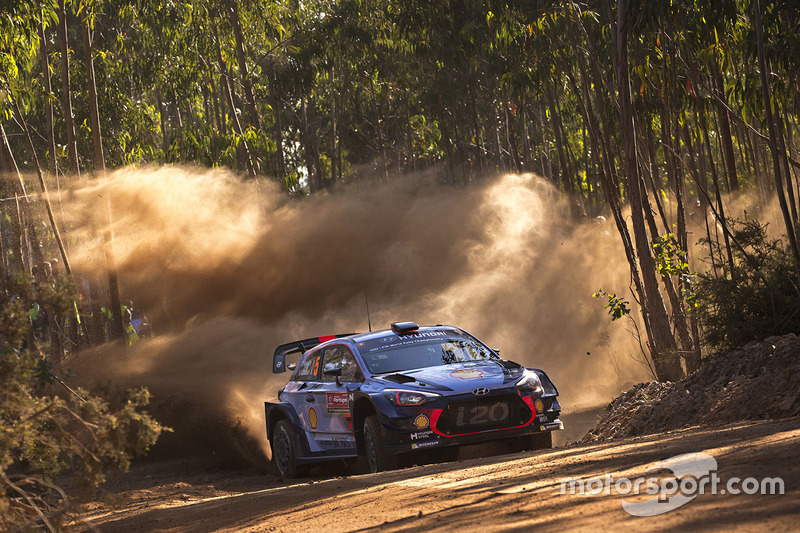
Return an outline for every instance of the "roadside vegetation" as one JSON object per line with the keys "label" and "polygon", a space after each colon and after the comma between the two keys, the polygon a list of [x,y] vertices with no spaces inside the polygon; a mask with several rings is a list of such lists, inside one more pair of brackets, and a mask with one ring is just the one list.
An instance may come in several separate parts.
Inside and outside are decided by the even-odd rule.
{"label": "roadside vegetation", "polygon": [[33,299],[35,288],[24,278],[17,278],[8,283],[0,317],[0,529],[9,530],[56,529],[76,511],[74,496],[85,494],[103,482],[108,474],[127,470],[133,457],[144,454],[156,441],[164,428],[143,411],[150,399],[146,389],[123,391],[108,387],[102,391],[89,391],[71,388],[67,383],[69,376],[54,364],[50,347],[31,326],[30,309],[39,304],[63,315],[73,301],[66,289],[51,292],[49,297]]}

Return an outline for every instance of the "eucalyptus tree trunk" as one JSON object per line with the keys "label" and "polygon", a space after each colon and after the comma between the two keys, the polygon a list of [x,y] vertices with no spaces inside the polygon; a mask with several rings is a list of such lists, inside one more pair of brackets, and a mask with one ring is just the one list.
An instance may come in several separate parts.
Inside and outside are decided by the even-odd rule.
{"label": "eucalyptus tree trunk", "polygon": [[572,209],[574,189],[569,174],[569,169],[565,145],[565,140],[562,135],[561,118],[553,92],[550,81],[546,77],[545,82],[546,86],[544,91],[552,119],[557,151],[559,159],[561,184],[565,193],[570,197],[570,209]]}
{"label": "eucalyptus tree trunk", "polygon": [[50,174],[57,177],[56,156],[56,147],[53,120],[53,105],[50,97],[52,93],[50,71],[43,14],[39,26],[40,53],[41,57],[44,89],[47,97],[45,106],[47,142],[48,150],[48,169]]}
{"label": "eucalyptus tree trunk", "polygon": [[170,143],[168,133],[166,122],[168,117],[166,108],[160,88],[154,90],[159,112],[159,123],[162,139],[162,147],[164,162],[169,162],[168,157],[170,147]]}
{"label": "eucalyptus tree trunk", "polygon": [[[87,76],[87,84],[89,96],[90,118],[94,152],[94,168],[106,182],[106,173],[100,124],[99,109],[94,72],[92,52],[92,43],[88,14],[83,26],[83,36],[85,51],[85,68]],[[112,322],[111,323],[110,336],[114,339],[124,339],[126,335],[122,317],[122,309],[119,288],[118,276],[113,248],[113,220],[111,208],[110,196],[107,192],[106,201],[108,227],[104,232],[104,250],[108,280]]]}
{"label": "eucalyptus tree trunk", "polygon": [[378,146],[381,158],[382,175],[386,183],[389,183],[388,161],[384,137],[382,120],[381,119],[381,113],[380,104],[378,100],[377,93],[373,91],[374,102],[375,124],[376,129]]}
{"label": "eucalyptus tree trunk", "polygon": [[220,70],[217,97],[219,103],[220,115],[220,132],[224,135],[228,136],[228,121],[226,117],[231,115],[228,113],[236,113],[227,108],[228,92],[226,89],[227,81],[227,76],[224,71]]}
{"label": "eucalyptus tree trunk", "polygon": [[641,182],[637,160],[635,120],[631,98],[628,68],[628,53],[627,46],[630,21],[630,0],[619,0],[615,36],[616,69],[620,110],[620,125],[623,148],[627,190],[630,202],[635,244],[641,272],[645,294],[642,302],[643,310],[650,318],[653,336],[649,339],[657,376],[661,380],[679,380],[683,373],[675,339],[672,333],[668,315],[657,282],[654,262],[644,220]]}
{"label": "eucalyptus tree trunk", "polygon": [[[455,183],[455,164],[449,128],[442,96],[442,91],[438,91],[438,111],[441,118],[441,124],[442,142],[445,148],[448,168],[448,179],[451,183]],[[440,81],[439,86],[443,88],[444,84]]]}
{"label": "eucalyptus tree trunk", "polygon": [[738,180],[734,150],[730,122],[730,111],[725,103],[724,82],[719,66],[716,61],[711,61],[713,89],[715,94],[715,100],[719,126],[719,136],[725,163],[727,182],[729,187],[732,192],[738,192],[740,188]]}
{"label": "eucalyptus tree trunk", "polygon": [[521,173],[521,165],[519,153],[517,146],[514,126],[508,104],[504,99],[503,105],[505,120],[505,125],[507,142],[509,146],[509,152],[511,156],[513,164],[513,168],[516,173]]}
{"label": "eucalyptus tree trunk", "polygon": [[93,64],[92,51],[93,51],[89,24],[88,20],[82,25],[82,29],[84,48],[84,62],[87,78],[89,110],[89,115],[91,128],[93,149],[94,153],[94,169],[99,172],[105,173],[105,166],[99,115],[99,110]]}
{"label": "eucalyptus tree trunk", "polygon": [[247,64],[247,60],[244,43],[244,38],[237,3],[235,0],[227,0],[227,7],[230,21],[234,35],[241,82],[244,89],[245,99],[245,106],[247,109],[251,126],[258,130],[261,130],[261,119],[257,109],[256,102],[249,70]]}
{"label": "eucalyptus tree trunk", "polygon": [[412,133],[409,97],[407,88],[406,87],[404,100],[405,116],[405,126],[406,160],[405,171],[416,171],[416,159],[413,150]]}
{"label": "eucalyptus tree trunk", "polygon": [[794,262],[796,276],[800,279],[800,249],[798,245],[793,222],[791,218],[781,178],[781,169],[780,158],[786,156],[785,149],[780,155],[775,122],[772,110],[772,100],[769,86],[767,82],[767,65],[764,55],[763,30],[761,16],[760,0],[753,0],[753,6],[755,13],[755,20],[758,54],[758,59],[761,81],[762,94],[769,134],[777,192],[780,206]]}
{"label": "eucalyptus tree trunk", "polygon": [[213,122],[212,127],[216,126],[216,131],[218,134],[223,132],[221,121],[220,106],[217,87],[213,73],[208,75],[208,84],[213,112]]}
{"label": "eucalyptus tree trunk", "polygon": [[[714,164],[708,130],[708,125],[703,107],[701,105],[699,122],[704,136],[708,159],[714,185],[719,213],[724,221],[725,217],[724,204],[722,198],[722,193],[719,184],[718,174],[716,170],[716,165]],[[727,232],[723,232],[726,252],[731,270],[734,268],[734,264],[730,240],[728,236]]]}
{"label": "eucalyptus tree trunk", "polygon": [[330,100],[330,112],[331,134],[331,185],[334,186],[340,177],[337,178],[337,166],[338,158],[336,158],[338,141],[338,130],[337,99],[337,92],[335,89],[336,71],[335,67],[331,69],[331,88],[329,96]]}
{"label": "eucalyptus tree trunk", "polygon": [[471,71],[468,72],[468,88],[470,105],[471,111],[472,127],[474,131],[474,135],[476,147],[476,155],[478,163],[478,168],[481,173],[485,173],[487,169],[487,164],[485,156],[486,149],[483,134],[483,130],[480,126],[480,119],[474,85],[474,79]]}
{"label": "eucalyptus tree trunk", "polygon": [[273,111],[275,119],[273,131],[273,135],[276,145],[276,168],[277,178],[282,181],[284,181],[286,177],[286,167],[284,155],[283,138],[283,133],[282,112],[281,101],[277,93],[272,100]]}
{"label": "eucalyptus tree trunk", "polygon": [[[21,187],[24,191],[24,186],[19,177],[19,171],[9,145],[3,125],[0,122],[0,189],[4,197],[19,196],[17,190]],[[12,261],[9,265],[9,272],[23,272],[25,269],[22,225],[19,212],[13,213],[10,208],[4,215],[9,222],[11,237],[11,252]],[[4,250],[4,262],[8,257]],[[3,207],[10,204],[3,202]],[[13,183],[11,187],[7,186]]]}
{"label": "eucalyptus tree trunk", "polygon": [[256,176],[255,169],[251,157],[250,151],[246,141],[243,137],[243,130],[239,121],[235,106],[231,84],[222,54],[220,46],[220,42],[216,26],[212,21],[212,29],[215,40],[218,67],[221,74],[221,79],[222,87],[228,107],[230,111],[230,119],[232,123],[235,134],[240,138],[240,143],[237,149],[237,153],[241,153],[242,157],[245,161],[248,174],[254,179]]}
{"label": "eucalyptus tree trunk", "polygon": [[61,54],[62,82],[62,102],[67,138],[67,152],[69,172],[75,175],[79,175],[78,158],[77,152],[75,128],[71,100],[71,87],[69,67],[69,52],[67,28],[67,14],[65,6],[65,0],[58,0],[58,29]]}
{"label": "eucalyptus tree trunk", "polygon": [[[8,94],[13,109],[16,113],[18,122],[22,129],[28,144],[42,191],[42,198],[44,202],[54,236],[62,257],[66,273],[71,274],[70,264],[55,219],[49,197],[46,184],[26,120],[20,109],[18,101],[12,90]],[[24,194],[26,208],[28,200],[21,177],[19,175],[17,192]],[[42,262],[41,249],[37,240],[34,247],[34,254],[37,261]],[[36,230],[30,222],[31,217],[27,216],[29,222],[28,229],[33,239],[38,239]],[[6,157],[13,161],[13,155],[7,145],[3,151],[7,151]],[[5,73],[3,78],[7,87],[11,86]],[[4,144],[6,140],[5,132],[0,131],[3,135]]]}
{"label": "eucalyptus tree trunk", "polygon": [[520,121],[522,125],[522,161],[523,171],[530,171],[531,167],[531,146],[528,121],[527,102],[523,93],[521,104],[520,102]]}
{"label": "eucalyptus tree trunk", "polygon": [[304,152],[308,176],[309,189],[311,193],[315,193],[323,189],[323,180],[320,167],[315,135],[316,129],[314,107],[313,99],[309,105],[308,98],[304,96],[301,100],[301,111]]}
{"label": "eucalyptus tree trunk", "polygon": [[784,121],[780,113],[780,106],[776,101],[775,119],[777,130],[777,136],[779,149],[781,153],[781,161],[786,183],[788,200],[792,222],[796,228],[798,221],[798,216],[794,191],[794,186],[788,160],[787,143],[787,138],[785,134],[785,130]]}

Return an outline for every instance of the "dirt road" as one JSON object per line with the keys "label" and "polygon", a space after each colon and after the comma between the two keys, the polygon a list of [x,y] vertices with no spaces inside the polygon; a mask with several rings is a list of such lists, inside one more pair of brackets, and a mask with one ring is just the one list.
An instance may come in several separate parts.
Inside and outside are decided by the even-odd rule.
{"label": "dirt road", "polygon": [[[800,517],[800,417],[785,420],[757,422],[701,429],[697,428],[644,437],[556,448],[551,450],[462,460],[456,462],[413,467],[381,474],[344,476],[335,472],[313,479],[285,482],[269,475],[214,469],[189,460],[140,466],[108,486],[110,501],[118,506],[109,512],[108,505],[89,505],[89,519],[103,531],[354,531],[483,530],[493,531],[532,530],[544,526],[551,530],[707,530],[782,531],[797,530]],[[708,453],[719,463],[716,472],[724,485],[733,478],[783,478],[784,495],[704,494],[675,509],[658,516],[637,517],[623,510],[621,497],[612,486],[610,494],[562,494],[561,481],[570,478],[631,478],[659,473],[651,471],[653,463],[693,451]],[[632,501],[650,498],[644,494],[625,498]]]}

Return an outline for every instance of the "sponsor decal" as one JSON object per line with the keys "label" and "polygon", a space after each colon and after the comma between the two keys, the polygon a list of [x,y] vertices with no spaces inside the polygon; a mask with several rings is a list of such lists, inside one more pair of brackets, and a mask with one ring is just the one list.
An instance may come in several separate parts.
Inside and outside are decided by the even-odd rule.
{"label": "sponsor decal", "polygon": [[413,450],[428,447],[436,446],[440,444],[441,443],[438,439],[434,441],[428,441],[416,443],[412,443],[411,448]]}
{"label": "sponsor decal", "polygon": [[432,338],[434,339],[444,337],[459,338],[453,332],[435,331],[429,332],[419,332],[411,334],[405,334],[400,337],[394,335],[390,335],[377,339],[369,340],[359,343],[359,347],[363,347],[366,352],[372,352],[397,347],[415,344]]}
{"label": "sponsor decal", "polygon": [[428,427],[429,425],[429,419],[426,415],[422,414],[419,414],[415,419],[413,423],[419,429],[424,429]]}
{"label": "sponsor decal", "polygon": [[418,432],[414,433],[411,433],[410,436],[411,440],[421,440],[429,438],[433,436],[434,432],[431,430],[427,430],[425,431]]}
{"label": "sponsor decal", "polygon": [[338,436],[318,441],[319,445],[326,448],[352,448],[351,444],[347,438],[343,436]]}
{"label": "sponsor decal", "polygon": [[483,378],[486,373],[480,370],[470,369],[462,369],[451,372],[449,375],[452,378],[457,378],[463,380],[467,380]]}
{"label": "sponsor decal", "polygon": [[340,413],[349,413],[349,397],[347,392],[326,392],[327,404],[327,410],[329,414]]}
{"label": "sponsor decal", "polygon": [[[403,334],[402,339],[406,340],[415,339],[422,339],[426,338],[448,336],[449,334],[445,332],[441,331],[431,331],[429,332],[420,332],[405,334]],[[380,342],[386,343],[398,340],[393,336],[387,336],[380,339]]]}
{"label": "sponsor decal", "polygon": [[312,430],[316,430],[317,429],[318,419],[316,411],[314,407],[310,407],[308,413],[308,419]]}
{"label": "sponsor decal", "polygon": [[535,408],[538,413],[540,413],[545,410],[544,409],[544,404],[542,400],[541,399],[537,399],[534,404]]}

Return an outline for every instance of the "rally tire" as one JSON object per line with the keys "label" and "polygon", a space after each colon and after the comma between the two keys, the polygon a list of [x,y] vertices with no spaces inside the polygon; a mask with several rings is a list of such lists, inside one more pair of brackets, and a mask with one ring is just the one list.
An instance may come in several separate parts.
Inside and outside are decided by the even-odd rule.
{"label": "rally tire", "polygon": [[548,431],[546,432],[524,435],[521,439],[521,444],[523,451],[528,451],[544,449],[548,449],[553,447],[552,436],[552,432]]}
{"label": "rally tire", "polygon": [[370,415],[365,419],[364,426],[364,446],[368,467],[370,472],[375,473],[397,468],[397,456],[386,452],[383,428],[377,415]]}
{"label": "rally tire", "polygon": [[272,448],[273,461],[279,475],[284,478],[292,478],[301,476],[305,471],[296,461],[296,454],[294,434],[290,424],[285,420],[280,420],[276,425],[273,433]]}

